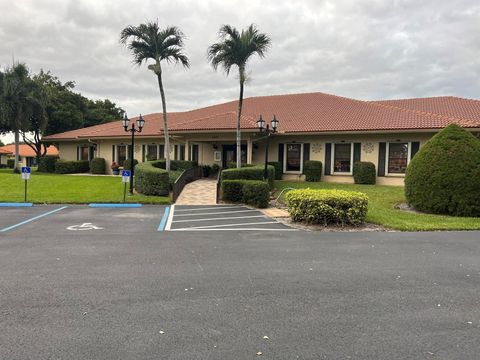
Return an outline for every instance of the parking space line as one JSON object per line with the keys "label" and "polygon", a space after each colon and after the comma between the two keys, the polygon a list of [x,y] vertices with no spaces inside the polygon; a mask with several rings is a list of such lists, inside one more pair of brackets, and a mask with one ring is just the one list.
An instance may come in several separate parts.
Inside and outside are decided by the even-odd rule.
{"label": "parking space line", "polygon": [[32,218],[26,220],[14,225],[1,229],[0,232],[5,232],[21,226],[39,219],[52,214],[60,211],[66,208],[68,208],[68,206],[63,206],[63,207],[41,214]]}
{"label": "parking space line", "polygon": [[254,209],[250,209],[248,210],[230,211],[213,212],[197,214],[176,214],[176,217],[197,216],[209,215],[222,214],[241,213],[246,212],[258,212],[258,210]]}
{"label": "parking space line", "polygon": [[232,228],[210,229],[205,229],[199,228],[201,229],[191,228],[182,228],[180,229],[172,229],[169,231],[298,231],[297,229],[293,229],[273,228],[267,229],[269,228]]}
{"label": "parking space line", "polygon": [[162,219],[157,229],[157,231],[164,231],[169,215],[170,211],[170,207],[168,205],[165,209]]}
{"label": "parking space line", "polygon": [[276,221],[269,221],[265,222],[257,222],[239,223],[233,224],[213,225],[205,226],[193,227],[188,228],[190,229],[204,229],[211,228],[230,227],[235,226],[254,225],[273,224],[278,224],[278,222]]}
{"label": "parking space line", "polygon": [[244,206],[217,206],[215,207],[200,208],[186,209],[179,209],[175,211],[180,212],[193,211],[208,210],[214,210],[223,209],[240,208],[244,208]]}
{"label": "parking space line", "polygon": [[266,218],[266,216],[264,215],[254,215],[252,216],[248,216],[232,217],[214,218],[198,219],[194,219],[178,220],[172,221],[172,223],[187,222],[206,221],[225,220],[237,219],[254,218],[260,218],[258,217]]}
{"label": "parking space line", "polygon": [[170,230],[173,218],[173,217],[175,210],[175,204],[173,204],[170,209],[165,228],[163,229],[166,231]]}

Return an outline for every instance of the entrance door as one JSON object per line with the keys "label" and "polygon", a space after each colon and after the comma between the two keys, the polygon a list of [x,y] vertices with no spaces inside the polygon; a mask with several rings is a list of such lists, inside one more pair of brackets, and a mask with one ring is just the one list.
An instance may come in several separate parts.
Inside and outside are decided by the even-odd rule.
{"label": "entrance door", "polygon": [[[236,163],[236,145],[223,145],[222,148],[222,166],[223,168],[227,168],[230,163]],[[242,164],[246,164],[247,160],[247,145],[241,145],[241,160]]]}

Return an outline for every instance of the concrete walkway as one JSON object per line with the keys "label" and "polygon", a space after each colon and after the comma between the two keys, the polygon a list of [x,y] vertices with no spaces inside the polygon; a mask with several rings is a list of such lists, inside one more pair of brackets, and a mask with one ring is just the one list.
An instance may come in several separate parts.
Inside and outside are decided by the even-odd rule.
{"label": "concrete walkway", "polygon": [[186,185],[177,200],[175,204],[182,205],[216,205],[216,179],[201,179],[190,183]]}

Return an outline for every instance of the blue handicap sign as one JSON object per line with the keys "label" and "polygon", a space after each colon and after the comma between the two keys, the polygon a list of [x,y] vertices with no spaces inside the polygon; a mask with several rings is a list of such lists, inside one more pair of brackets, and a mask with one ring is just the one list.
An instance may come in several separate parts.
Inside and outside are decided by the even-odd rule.
{"label": "blue handicap sign", "polygon": [[130,177],[131,175],[131,171],[129,170],[122,170],[122,177]]}
{"label": "blue handicap sign", "polygon": [[31,173],[31,171],[30,167],[22,167],[21,170],[22,173]]}

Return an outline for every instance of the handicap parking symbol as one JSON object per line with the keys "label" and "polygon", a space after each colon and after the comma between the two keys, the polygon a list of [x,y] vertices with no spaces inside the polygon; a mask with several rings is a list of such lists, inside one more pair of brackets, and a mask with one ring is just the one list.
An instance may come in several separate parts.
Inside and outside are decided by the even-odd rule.
{"label": "handicap parking symbol", "polygon": [[81,225],[74,225],[67,227],[67,230],[76,231],[96,230],[103,230],[103,228],[96,226],[91,223],[84,223]]}

